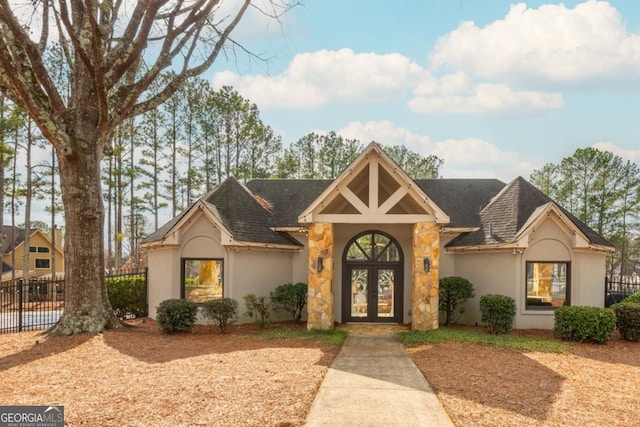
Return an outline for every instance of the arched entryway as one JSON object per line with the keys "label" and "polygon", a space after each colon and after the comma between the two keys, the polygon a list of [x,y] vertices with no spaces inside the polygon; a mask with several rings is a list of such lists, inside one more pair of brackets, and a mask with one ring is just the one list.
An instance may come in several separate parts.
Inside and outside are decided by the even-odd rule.
{"label": "arched entryway", "polygon": [[400,323],[402,319],[403,279],[403,256],[401,247],[393,237],[381,231],[371,230],[357,235],[347,244],[342,258],[343,266],[342,292],[343,310],[343,322],[375,322]]}

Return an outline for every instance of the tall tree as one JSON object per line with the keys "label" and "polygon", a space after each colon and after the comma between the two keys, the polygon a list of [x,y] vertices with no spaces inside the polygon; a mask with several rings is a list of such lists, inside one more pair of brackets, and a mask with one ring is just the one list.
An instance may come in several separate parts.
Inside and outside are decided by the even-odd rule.
{"label": "tall tree", "polygon": [[411,151],[407,147],[397,145],[395,146],[383,146],[384,149],[393,160],[411,177],[415,179],[435,179],[440,177],[440,168],[444,162],[443,160],[434,155],[424,156],[416,152]]}
{"label": "tall tree", "polygon": [[[222,16],[215,16],[220,10],[220,0],[201,0],[168,2],[164,0],[144,0],[131,4],[124,2],[104,2],[56,1],[33,2],[34,12],[43,18],[38,43],[30,38],[36,28],[29,25],[35,15],[18,16],[9,0],[0,0],[0,90],[29,113],[44,135],[55,148],[58,156],[66,226],[65,253],[65,309],[59,322],[49,331],[49,335],[100,332],[106,327],[121,327],[110,306],[104,282],[103,232],[104,216],[100,175],[100,161],[116,126],[129,118],[153,109],[170,97],[188,78],[201,74],[210,67],[229,40],[229,36],[251,4],[250,0],[242,1],[239,8]],[[56,25],[58,38],[70,70],[71,95],[66,101],[53,81],[52,71],[44,60],[43,55],[48,37],[50,11]],[[161,72],[173,67],[177,70],[175,76],[156,92],[144,95],[152,82],[157,80]]]}

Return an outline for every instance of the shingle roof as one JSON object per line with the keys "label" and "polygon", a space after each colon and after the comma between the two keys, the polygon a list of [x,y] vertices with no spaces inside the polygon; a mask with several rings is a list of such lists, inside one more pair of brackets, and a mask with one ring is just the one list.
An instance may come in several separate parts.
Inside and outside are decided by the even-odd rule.
{"label": "shingle roof", "polygon": [[25,237],[25,230],[17,227],[9,226],[2,226],[2,235],[0,235],[0,249],[2,254],[8,253],[12,251],[18,245],[24,241]]}
{"label": "shingle roof", "polygon": [[[241,184],[235,178],[230,177],[201,199],[217,217],[231,234],[235,240],[246,242],[301,246],[300,242],[286,233],[273,231],[270,227],[273,222],[271,213]],[[144,239],[141,243],[147,243],[162,240],[173,227],[186,215],[193,209],[194,204]]]}
{"label": "shingle roof", "polygon": [[333,180],[313,180],[309,179],[299,180],[295,180],[285,179],[281,180],[265,179],[259,179],[248,182],[247,186],[253,193],[270,202],[272,209],[272,214],[270,218],[270,225],[282,227],[299,227],[298,216],[331,184]]}
{"label": "shingle roof", "polygon": [[204,200],[214,205],[219,213],[220,219],[236,240],[249,242],[296,245],[301,244],[292,238],[288,234],[274,231],[270,228],[272,214],[260,204],[256,198],[234,178],[232,177],[225,181]]}
{"label": "shingle roof", "polygon": [[[513,242],[517,234],[530,219],[533,213],[541,206],[554,201],[522,177],[518,177],[504,187],[480,212],[479,230],[459,236],[448,243],[446,247],[478,246]],[[601,245],[610,246],[612,245],[567,211],[556,204],[563,212],[587,237],[591,243]]]}
{"label": "shingle roof", "polygon": [[477,227],[480,222],[480,211],[506,184],[496,179],[426,179],[415,181],[426,194],[443,210],[449,215],[451,221],[448,227]]}
{"label": "shingle roof", "polygon": [[[416,184],[450,217],[449,227],[479,227],[478,231],[464,234],[452,240],[446,247],[477,246],[508,242],[512,241],[538,207],[553,201],[538,189],[519,176],[508,185],[496,179],[443,179],[415,180]],[[229,178],[200,200],[205,203],[210,204],[220,220],[237,241],[279,244],[301,244],[287,234],[273,231],[271,227],[299,227],[298,216],[331,184],[332,180],[283,180],[263,179],[253,180],[244,186],[233,178]],[[607,241],[565,210],[560,208],[588,238],[592,244],[611,246]],[[191,208],[189,208],[145,239],[144,242],[160,241]]]}

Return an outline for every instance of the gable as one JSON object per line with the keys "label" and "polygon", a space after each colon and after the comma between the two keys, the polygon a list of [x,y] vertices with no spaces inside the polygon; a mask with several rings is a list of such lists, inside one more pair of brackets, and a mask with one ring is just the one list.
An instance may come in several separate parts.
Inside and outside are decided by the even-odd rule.
{"label": "gable", "polygon": [[297,250],[301,244],[285,233],[274,231],[269,224],[270,213],[259,199],[233,178],[229,178],[178,216],[160,228],[154,233],[142,241],[143,246],[170,245],[182,245],[185,233],[197,223],[202,227],[201,217],[206,218],[211,226],[220,231],[222,245],[236,247],[252,247],[290,249]]}
{"label": "gable", "polygon": [[475,231],[460,236],[454,239],[446,245],[448,250],[457,250],[461,251],[467,248],[496,250],[527,247],[530,235],[546,221],[553,221],[559,231],[572,240],[571,246],[576,249],[610,250],[611,244],[561,207],[534,186],[519,176],[501,190],[480,213],[480,227]]}
{"label": "gable", "polygon": [[434,222],[446,225],[450,220],[447,214],[428,197],[420,187],[399,168],[377,143],[373,142],[298,216],[299,223],[304,224],[316,222],[339,223],[401,223]]}

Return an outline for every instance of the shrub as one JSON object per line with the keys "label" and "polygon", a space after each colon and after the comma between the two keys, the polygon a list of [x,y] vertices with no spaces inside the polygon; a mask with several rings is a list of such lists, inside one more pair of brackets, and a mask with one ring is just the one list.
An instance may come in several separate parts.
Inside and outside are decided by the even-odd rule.
{"label": "shrub", "polygon": [[264,329],[265,325],[271,322],[270,317],[269,306],[269,302],[267,297],[261,296],[257,296],[253,294],[249,294],[243,297],[245,301],[247,312],[246,310],[246,315],[253,318],[255,317],[255,321],[260,327],[260,329]]}
{"label": "shrub", "polygon": [[139,316],[146,312],[146,291],[145,280],[143,276],[134,276],[130,277],[124,277],[106,278],[105,282],[109,299],[113,310],[118,317],[122,318],[129,313]]}
{"label": "shrub", "polygon": [[294,319],[299,322],[302,316],[303,310],[306,304],[307,298],[307,283],[298,283],[294,284],[288,283],[278,286],[275,291],[270,293],[271,302],[275,304],[275,309],[283,309],[288,312],[291,313]]}
{"label": "shrub", "polygon": [[441,278],[439,281],[439,311],[444,314],[444,325],[448,325],[455,322],[460,314],[464,313],[463,303],[468,299],[474,297],[473,284],[464,278],[455,276]]}
{"label": "shrub", "polygon": [[220,332],[224,333],[228,325],[234,323],[237,319],[238,302],[234,299],[223,297],[225,298],[216,299],[203,303],[203,316],[208,319],[213,321],[219,328]]}
{"label": "shrub", "polygon": [[516,311],[516,307],[515,300],[508,296],[494,294],[482,295],[480,301],[481,321],[489,333],[496,334],[507,333],[511,331]]}
{"label": "shrub", "polygon": [[616,304],[611,307],[614,311],[616,316],[616,325],[622,338],[629,341],[640,341],[640,304],[631,302],[624,302]]}
{"label": "shrub", "polygon": [[604,308],[580,306],[568,306],[558,308],[555,313],[554,335],[559,338],[572,341],[581,342],[604,343],[611,338],[616,326],[616,317],[614,311],[608,308]]}
{"label": "shrub", "polygon": [[625,303],[629,303],[629,302],[633,303],[640,304],[640,292],[637,292],[627,297],[622,301],[621,302]]}
{"label": "shrub", "polygon": [[169,299],[163,301],[158,305],[156,319],[162,332],[169,333],[187,331],[191,329],[196,320],[196,316],[197,308],[196,304],[190,301],[182,299]]}

